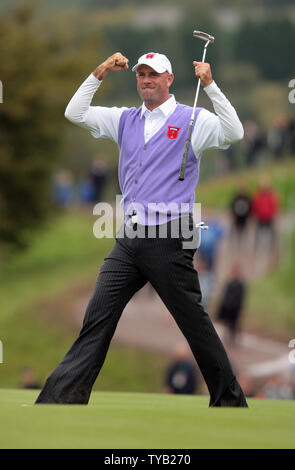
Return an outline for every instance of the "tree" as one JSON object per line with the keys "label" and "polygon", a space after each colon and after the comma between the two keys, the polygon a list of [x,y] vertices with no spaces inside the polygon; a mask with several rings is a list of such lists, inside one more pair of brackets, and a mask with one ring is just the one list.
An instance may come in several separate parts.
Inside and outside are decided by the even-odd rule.
{"label": "tree", "polygon": [[235,56],[236,60],[252,63],[260,71],[263,78],[273,80],[288,79],[294,75],[294,64],[292,46],[295,41],[295,27],[292,21],[287,18],[280,18],[276,19],[268,19],[264,21],[246,21],[237,33],[234,44]]}
{"label": "tree", "polygon": [[97,44],[98,38],[93,36],[90,18],[84,20],[88,21],[86,29],[82,21],[67,13],[67,18],[55,16],[54,21],[48,18],[41,22],[38,17],[35,7],[31,5],[23,5],[0,19],[0,53],[2,65],[0,78],[3,84],[3,102],[0,107],[0,242],[6,246],[22,248],[28,244],[28,232],[37,228],[46,220],[52,208],[51,197],[51,175],[60,157],[60,145],[62,140],[64,127],[67,123],[64,117],[65,106],[81,81],[81,76],[86,75],[97,62]]}

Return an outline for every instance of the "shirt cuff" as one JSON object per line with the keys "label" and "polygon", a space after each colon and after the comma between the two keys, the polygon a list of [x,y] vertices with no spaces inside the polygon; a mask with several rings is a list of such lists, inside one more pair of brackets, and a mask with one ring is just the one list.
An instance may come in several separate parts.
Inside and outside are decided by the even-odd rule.
{"label": "shirt cuff", "polygon": [[94,84],[97,84],[97,86],[101,86],[100,85],[102,82],[102,80],[99,80],[97,77],[96,78],[92,72],[87,79],[88,82],[88,80],[90,81]]}
{"label": "shirt cuff", "polygon": [[211,84],[206,87],[203,88],[206,93],[207,93],[209,97],[211,93],[217,93],[215,92],[219,93],[220,91],[220,90],[215,81],[214,80]]}

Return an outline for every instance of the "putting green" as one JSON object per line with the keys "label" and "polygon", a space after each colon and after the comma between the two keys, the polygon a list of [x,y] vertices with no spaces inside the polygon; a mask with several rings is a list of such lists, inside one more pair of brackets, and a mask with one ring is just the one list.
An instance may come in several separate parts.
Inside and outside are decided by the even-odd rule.
{"label": "putting green", "polygon": [[295,401],[256,399],[248,399],[249,408],[208,408],[209,399],[205,396],[181,396],[157,394],[105,392],[93,392],[88,405],[33,405],[39,391],[27,390],[15,390],[1,389],[0,394],[0,421],[1,425],[0,442],[0,449],[74,449],[215,449],[268,449],[272,448],[281,449],[294,448],[294,423]]}

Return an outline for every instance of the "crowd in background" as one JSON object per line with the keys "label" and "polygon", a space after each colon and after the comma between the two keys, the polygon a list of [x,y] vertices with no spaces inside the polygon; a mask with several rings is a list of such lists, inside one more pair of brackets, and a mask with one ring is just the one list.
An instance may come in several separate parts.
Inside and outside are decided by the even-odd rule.
{"label": "crowd in background", "polygon": [[[258,123],[252,120],[247,120],[243,122],[244,132],[244,137],[243,142],[239,143],[238,148],[234,145],[224,152],[226,164],[226,170],[231,171],[241,167],[241,163],[245,167],[250,167],[262,165],[270,158],[274,161],[279,161],[290,155],[295,155],[295,117],[280,116],[275,118],[271,126],[265,131],[261,127]],[[242,157],[238,150],[242,150]]]}
{"label": "crowd in background", "polygon": [[220,216],[210,214],[204,218],[209,228],[201,233],[201,243],[195,258],[195,266],[198,271],[202,294],[202,301],[205,308],[207,308],[214,295],[214,289],[216,273],[216,264],[219,246],[222,240],[226,237],[230,240],[228,245],[231,252],[226,258],[233,260],[229,272],[229,276],[224,288],[216,314],[216,318],[228,327],[231,341],[235,340],[240,317],[244,307],[246,288],[246,283],[243,273],[243,263],[250,261],[243,256],[246,250],[249,254],[249,234],[250,226],[254,235],[254,242],[251,249],[254,256],[260,250],[266,250],[271,254],[277,250],[278,240],[276,223],[279,212],[280,204],[277,191],[273,188],[270,178],[266,175],[261,178],[259,186],[253,194],[250,193],[245,184],[241,185],[228,203],[228,216],[225,222]]}
{"label": "crowd in background", "polygon": [[84,173],[76,183],[73,174],[70,170],[61,170],[54,175],[53,186],[53,200],[59,207],[66,208],[79,204],[84,205],[93,205],[103,200],[106,186],[111,175],[111,172],[105,158],[101,156],[94,158],[90,167],[89,170]]}
{"label": "crowd in background", "polygon": [[282,159],[287,153],[291,154],[295,154],[295,119],[282,116],[274,119],[273,124],[267,132],[263,133],[260,127],[254,121],[246,121],[244,124],[245,136],[245,140],[247,148],[246,157],[246,162],[248,166],[255,164],[259,161],[265,149],[268,149],[276,160]]}

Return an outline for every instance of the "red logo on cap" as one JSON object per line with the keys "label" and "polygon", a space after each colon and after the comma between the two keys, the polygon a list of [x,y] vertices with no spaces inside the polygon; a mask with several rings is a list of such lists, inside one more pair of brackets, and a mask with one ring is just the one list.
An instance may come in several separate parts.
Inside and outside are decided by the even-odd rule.
{"label": "red logo on cap", "polygon": [[178,133],[180,129],[181,128],[177,127],[168,126],[168,130],[167,135],[169,139],[173,140],[177,138],[178,137]]}
{"label": "red logo on cap", "polygon": [[147,59],[152,59],[154,56],[154,54],[152,53],[148,54],[146,56]]}

